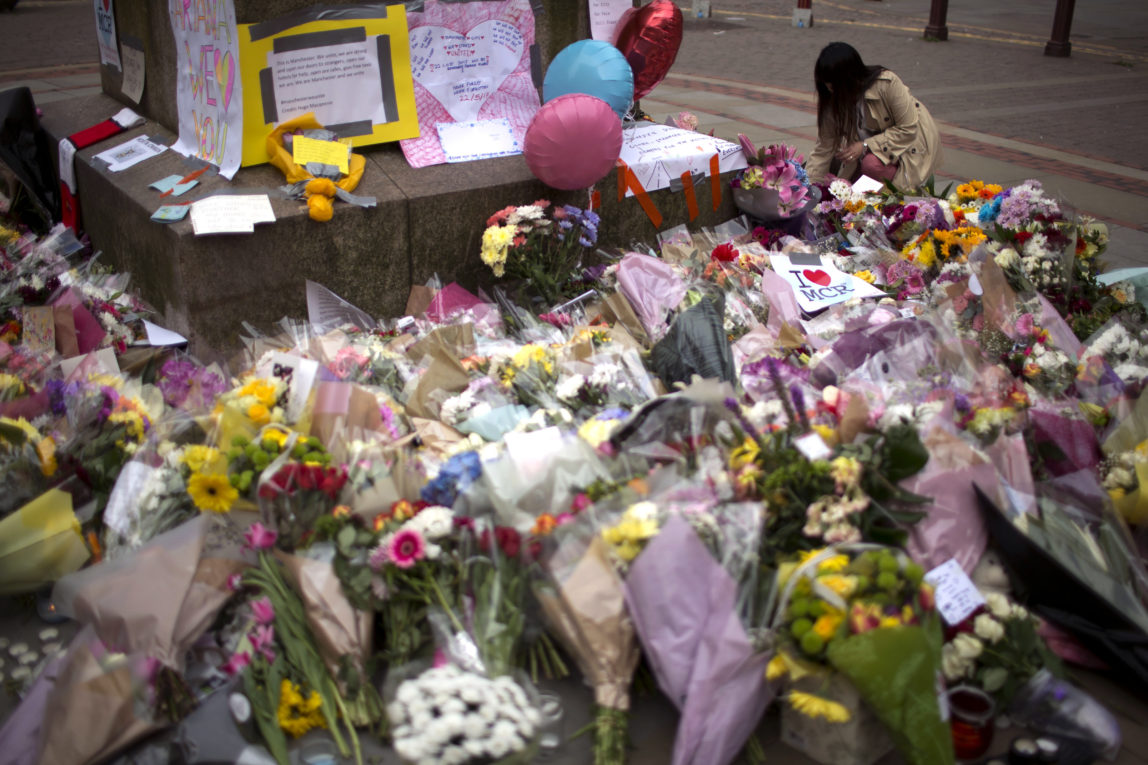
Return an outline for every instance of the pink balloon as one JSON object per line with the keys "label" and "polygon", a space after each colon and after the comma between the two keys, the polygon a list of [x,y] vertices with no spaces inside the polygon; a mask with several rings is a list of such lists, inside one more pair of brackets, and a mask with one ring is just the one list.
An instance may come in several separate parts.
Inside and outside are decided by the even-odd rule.
{"label": "pink balloon", "polygon": [[619,117],[605,101],[587,94],[571,93],[554,98],[539,109],[526,130],[523,151],[529,169],[542,182],[555,189],[572,190],[588,188],[608,174],[620,155],[622,143],[622,126]]}

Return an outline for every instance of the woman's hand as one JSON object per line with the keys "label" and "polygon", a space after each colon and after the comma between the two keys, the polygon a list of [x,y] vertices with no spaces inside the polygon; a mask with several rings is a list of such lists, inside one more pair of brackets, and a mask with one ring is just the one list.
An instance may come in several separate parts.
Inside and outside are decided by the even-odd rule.
{"label": "woman's hand", "polygon": [[866,149],[862,141],[857,141],[849,144],[837,152],[836,158],[843,162],[851,162],[858,161],[864,157]]}

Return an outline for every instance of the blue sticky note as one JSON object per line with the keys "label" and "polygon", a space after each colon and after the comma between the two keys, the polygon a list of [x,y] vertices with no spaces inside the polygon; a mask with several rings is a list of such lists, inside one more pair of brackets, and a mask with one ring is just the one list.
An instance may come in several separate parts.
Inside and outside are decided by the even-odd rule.
{"label": "blue sticky note", "polygon": [[198,180],[193,180],[185,183],[178,183],[173,186],[171,190],[171,196],[179,196],[198,184]]}
{"label": "blue sticky note", "polygon": [[162,193],[169,191],[178,184],[182,177],[178,175],[172,175],[150,184],[150,188],[156,189]]}
{"label": "blue sticky note", "polygon": [[190,205],[165,205],[160,207],[152,214],[151,219],[158,222],[173,222],[181,220],[186,216],[190,208]]}

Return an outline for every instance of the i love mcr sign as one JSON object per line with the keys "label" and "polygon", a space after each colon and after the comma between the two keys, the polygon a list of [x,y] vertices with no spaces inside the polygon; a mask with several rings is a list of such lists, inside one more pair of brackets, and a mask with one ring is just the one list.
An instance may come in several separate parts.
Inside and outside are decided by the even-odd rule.
{"label": "i love mcr sign", "polygon": [[884,292],[863,280],[841,271],[815,254],[794,253],[790,255],[770,254],[770,262],[772,269],[792,286],[800,308],[807,314],[813,314],[831,305],[857,297],[885,297]]}

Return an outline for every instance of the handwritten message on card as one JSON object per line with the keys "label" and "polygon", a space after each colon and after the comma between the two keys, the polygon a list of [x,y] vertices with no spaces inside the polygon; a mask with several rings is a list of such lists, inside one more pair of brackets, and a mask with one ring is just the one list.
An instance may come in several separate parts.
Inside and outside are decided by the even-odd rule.
{"label": "handwritten message on card", "polygon": [[978,608],[985,604],[985,600],[954,558],[926,573],[925,581],[934,586],[937,608],[946,624],[953,626],[962,622]]}
{"label": "handwritten message on card", "polygon": [[605,41],[613,43],[613,36],[622,15],[633,6],[632,0],[589,0],[591,35],[592,39]]}
{"label": "handwritten message on card", "polygon": [[624,130],[621,157],[631,168],[644,189],[651,191],[669,187],[671,180],[679,178],[685,172],[709,174],[711,156],[719,155],[719,172],[726,172],[746,167],[747,163],[739,145],[722,139],[664,124],[639,123],[633,127]]}
{"label": "handwritten message on card", "polygon": [[410,56],[421,133],[418,138],[403,140],[402,149],[413,168],[448,162],[436,128],[439,123],[480,121],[504,118],[510,123],[514,139],[521,145],[530,120],[541,105],[531,77],[529,49],[534,43],[534,19],[529,0],[504,0],[500,2],[427,4],[423,13],[410,13]]}
{"label": "handwritten message on card", "polygon": [[311,162],[336,166],[343,173],[349,172],[349,150],[346,145],[338,142],[312,139],[305,136],[296,136],[292,141],[293,160],[298,164],[304,166]]}
{"label": "handwritten message on card", "polygon": [[168,0],[176,57],[178,61],[176,94],[179,117],[179,140],[172,148],[186,156],[194,156],[219,166],[221,175],[230,179],[239,167],[242,153],[241,141],[243,122],[238,41],[233,3],[229,0]]}

